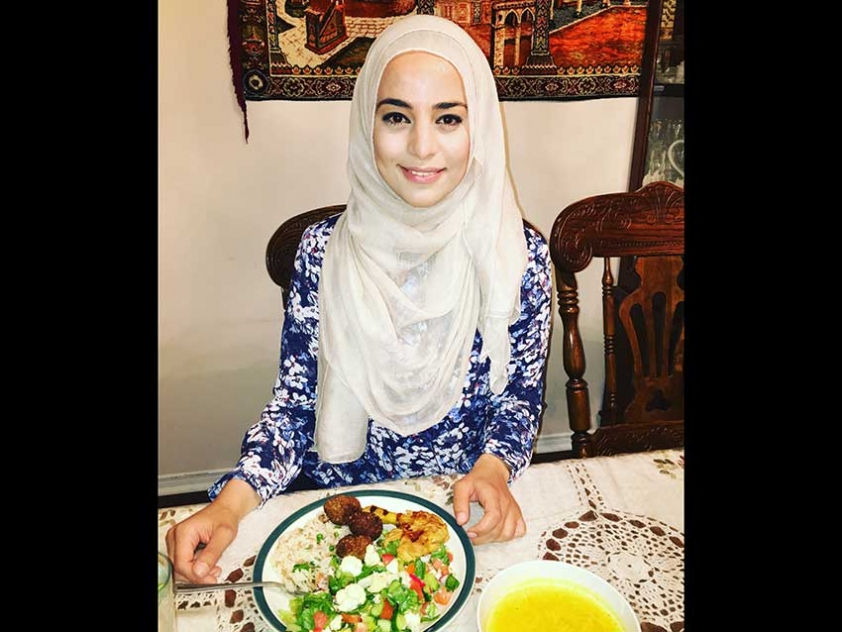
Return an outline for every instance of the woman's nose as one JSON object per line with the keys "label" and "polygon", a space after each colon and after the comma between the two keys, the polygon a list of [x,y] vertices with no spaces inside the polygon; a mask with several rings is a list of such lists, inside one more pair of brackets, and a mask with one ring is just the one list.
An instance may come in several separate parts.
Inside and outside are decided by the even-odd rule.
{"label": "woman's nose", "polygon": [[416,122],[413,126],[410,136],[408,149],[411,154],[421,159],[425,159],[430,157],[434,154],[436,143],[434,126],[428,123],[422,122]]}

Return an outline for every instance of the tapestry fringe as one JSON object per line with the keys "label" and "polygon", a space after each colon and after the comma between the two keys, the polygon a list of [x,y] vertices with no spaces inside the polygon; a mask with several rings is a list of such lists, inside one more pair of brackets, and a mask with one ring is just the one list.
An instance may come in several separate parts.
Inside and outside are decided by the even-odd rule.
{"label": "tapestry fringe", "polygon": [[249,132],[247,117],[246,101],[244,94],[242,64],[241,56],[242,50],[242,32],[239,26],[239,0],[227,0],[228,16],[227,20],[229,45],[229,55],[233,82],[237,101],[243,113],[246,144],[248,142]]}

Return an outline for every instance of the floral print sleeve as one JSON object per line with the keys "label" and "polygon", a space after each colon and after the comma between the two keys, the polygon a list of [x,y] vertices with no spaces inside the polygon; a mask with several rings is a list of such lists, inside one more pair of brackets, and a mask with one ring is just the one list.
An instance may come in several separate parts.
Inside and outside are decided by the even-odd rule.
{"label": "floral print sleeve", "polygon": [[480,455],[487,452],[501,458],[510,468],[510,482],[519,477],[529,464],[541,414],[551,317],[551,271],[548,244],[540,234],[525,226],[529,257],[521,288],[521,316],[509,329],[512,348],[509,384],[502,394],[494,395],[489,388],[488,361],[478,362],[482,339],[477,331],[461,399],[443,420],[423,432],[403,437],[370,420],[366,451],[356,462],[338,464],[322,463],[313,447],[318,346],[318,286],[325,246],[339,216],[333,217],[306,229],[297,254],[283,327],[279,368],[272,399],[264,409],[259,420],[245,435],[238,465],[213,485],[208,492],[212,500],[231,477],[245,480],[257,490],[262,503],[285,490],[302,470],[323,487],[371,483],[389,479],[469,472]]}
{"label": "floral print sleeve", "polygon": [[543,389],[545,381],[545,370],[551,327],[551,262],[547,242],[538,234],[527,229],[529,260],[521,292],[521,314],[518,320],[510,326],[511,358],[509,365],[509,384],[501,395],[490,394],[490,408],[493,412],[484,429],[484,451],[502,459],[510,468],[510,483],[523,473],[531,461],[533,443],[536,436],[543,407]]}

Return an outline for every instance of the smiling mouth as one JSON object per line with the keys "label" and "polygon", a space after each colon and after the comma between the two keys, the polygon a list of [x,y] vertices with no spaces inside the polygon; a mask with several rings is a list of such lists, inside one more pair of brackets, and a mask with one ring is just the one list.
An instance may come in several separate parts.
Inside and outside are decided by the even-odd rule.
{"label": "smiling mouth", "polygon": [[402,170],[407,179],[413,182],[420,183],[428,183],[437,180],[440,175],[444,173],[445,169],[410,169],[412,168],[401,167]]}

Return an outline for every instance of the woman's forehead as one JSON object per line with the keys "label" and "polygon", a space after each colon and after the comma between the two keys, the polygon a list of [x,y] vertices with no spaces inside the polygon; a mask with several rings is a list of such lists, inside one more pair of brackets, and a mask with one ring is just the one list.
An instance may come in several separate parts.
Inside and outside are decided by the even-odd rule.
{"label": "woman's forehead", "polygon": [[461,75],[455,66],[446,58],[424,51],[412,51],[398,55],[391,59],[384,68],[378,87],[378,96],[384,88],[389,89],[401,88],[416,91],[420,90],[434,92],[443,90],[457,92],[460,100],[464,100],[464,83]]}

